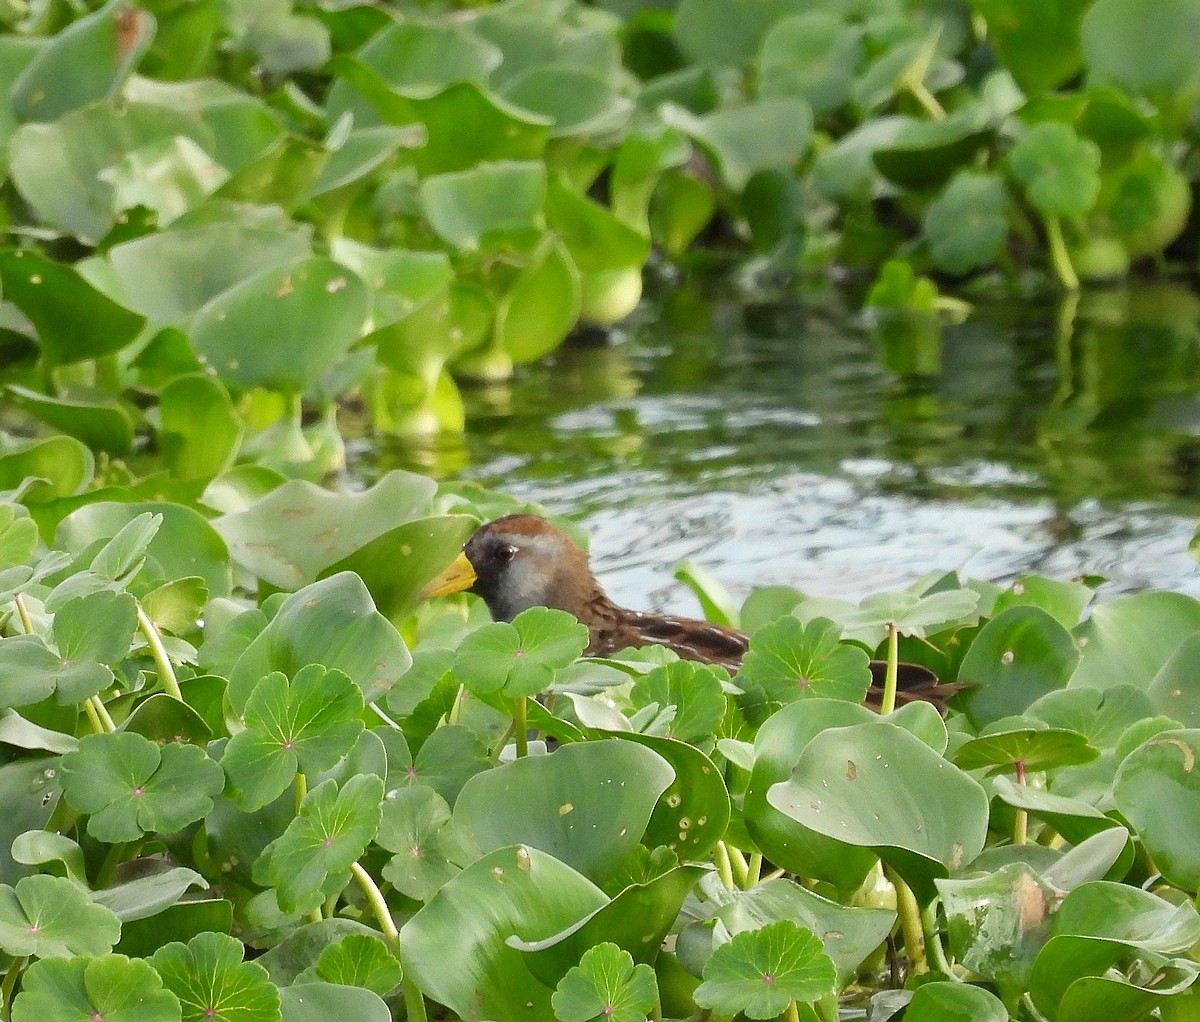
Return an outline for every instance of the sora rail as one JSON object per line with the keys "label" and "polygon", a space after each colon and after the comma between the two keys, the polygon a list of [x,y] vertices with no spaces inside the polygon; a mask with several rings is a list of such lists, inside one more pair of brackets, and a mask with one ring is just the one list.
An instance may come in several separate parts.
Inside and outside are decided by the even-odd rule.
{"label": "sora rail", "polygon": [[[633,611],[616,605],[606,594],[591,572],[586,552],[561,531],[539,516],[515,513],[482,525],[468,540],[460,557],[422,590],[425,598],[467,591],[481,596],[495,621],[509,621],[526,609],[539,606],[568,611],[589,629],[589,642],[584,655],[606,656],[629,647],[660,645],[672,649],[683,659],[720,665],[736,673],[748,648],[748,637],[742,632],[698,619]],[[897,704],[917,700],[932,702],[944,715],[946,699],[961,687],[938,684],[935,675],[917,664],[900,664]],[[870,662],[874,682],[865,702],[879,708],[885,665],[881,660]]]}

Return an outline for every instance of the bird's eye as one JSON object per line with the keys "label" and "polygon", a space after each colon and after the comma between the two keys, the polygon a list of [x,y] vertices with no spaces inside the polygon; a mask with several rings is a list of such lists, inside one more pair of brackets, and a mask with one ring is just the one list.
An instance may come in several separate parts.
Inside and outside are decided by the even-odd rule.
{"label": "bird's eye", "polygon": [[514,545],[506,544],[497,548],[496,555],[498,561],[505,563],[511,562],[515,557],[518,552],[518,548]]}

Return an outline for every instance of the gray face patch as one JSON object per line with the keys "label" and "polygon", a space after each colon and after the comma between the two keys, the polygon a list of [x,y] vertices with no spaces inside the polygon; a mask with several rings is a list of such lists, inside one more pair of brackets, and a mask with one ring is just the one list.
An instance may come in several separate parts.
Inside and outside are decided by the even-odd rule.
{"label": "gray face patch", "polygon": [[532,607],[546,605],[546,598],[551,586],[553,569],[560,554],[560,546],[557,537],[546,535],[530,536],[514,535],[503,538],[519,551],[505,570],[499,590],[499,595],[505,607],[515,614]]}

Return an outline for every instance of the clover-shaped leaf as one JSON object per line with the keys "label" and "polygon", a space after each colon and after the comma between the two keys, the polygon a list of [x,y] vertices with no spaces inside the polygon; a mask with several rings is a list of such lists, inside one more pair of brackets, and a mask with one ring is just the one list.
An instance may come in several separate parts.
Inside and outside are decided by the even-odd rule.
{"label": "clover-shaped leaf", "polygon": [[383,806],[382,817],[376,842],[395,854],[383,870],[383,876],[402,893],[417,900],[425,901],[460,870],[449,860],[456,847],[450,832],[445,829],[451,818],[449,806],[437,792],[425,785],[415,785],[390,793]]}
{"label": "clover-shaped leaf", "polygon": [[180,1022],[181,1007],[174,994],[163,988],[162,979],[146,961],[117,954],[106,954],[99,958],[46,959],[33,963],[23,977],[22,990],[13,1003],[12,1022],[98,1022]]}
{"label": "clover-shaped leaf", "polygon": [[555,1015],[560,1022],[588,1022],[595,1019],[611,1020],[615,1022],[645,1022],[657,1001],[657,987],[653,969],[647,964],[635,965],[631,954],[612,943],[605,942],[589,949],[582,957],[579,964],[568,971],[560,981],[551,999]]}
{"label": "clover-shaped leaf", "polygon": [[85,889],[70,880],[45,874],[38,874],[20,879],[14,887],[0,884],[0,949],[14,957],[35,956],[40,958],[63,957],[74,955],[101,955],[109,952],[120,936],[120,922],[112,911],[93,902]]}
{"label": "clover-shaped leaf", "polygon": [[721,680],[728,680],[726,673],[719,668],[690,661],[677,661],[653,669],[636,681],[631,692],[631,699],[635,709],[655,703],[660,707],[673,706],[676,712],[665,732],[665,736],[694,744],[711,739],[721,722],[726,706]]}
{"label": "clover-shaped leaf", "polygon": [[280,1001],[278,988],[271,982],[265,969],[256,963],[243,961],[244,948],[241,942],[223,933],[201,932],[185,944],[173,941],[154,952],[151,962],[167,989],[174,993],[182,1005],[182,1022],[277,1022],[280,1018]]}
{"label": "clover-shaped leaf", "polygon": [[62,784],[67,803],[80,812],[90,814],[86,830],[98,840],[110,843],[134,840],[149,832],[171,833],[207,815],[213,806],[212,797],[220,792],[225,782],[220,767],[197,746],[172,744],[161,746],[133,732],[92,734],[81,739],[78,749],[62,758]]}
{"label": "clover-shaped leaf", "polygon": [[1006,212],[1007,198],[1003,182],[997,175],[964,169],[956,175],[926,211],[923,228],[934,264],[941,269],[959,274],[992,264],[1001,248],[1008,231]]}
{"label": "clover-shaped leaf", "polygon": [[859,647],[840,643],[840,627],[825,618],[817,618],[804,625],[795,617],[785,616],[763,627],[753,636],[739,676],[739,684],[761,687],[770,700],[785,703],[807,696],[819,696],[861,702],[867,693],[871,680],[868,655]]}
{"label": "clover-shaped leaf", "polygon": [[1099,195],[1101,182],[1098,172],[1101,160],[1099,148],[1091,141],[1080,137],[1070,125],[1049,121],[1037,125],[1027,133],[1009,154],[1009,164],[1012,174],[1024,187],[1030,203],[1044,215],[1081,217],[1093,207]]}
{"label": "clover-shaped leaf", "polygon": [[719,1014],[731,1016],[740,1012],[753,1019],[769,1019],[781,1014],[791,1002],[808,1003],[833,992],[837,973],[832,960],[825,954],[821,940],[811,931],[785,919],[755,930],[744,931],[714,951],[704,969],[704,980],[694,992],[696,1003]]}
{"label": "clover-shaped leaf", "polygon": [[349,869],[363,853],[379,827],[383,780],[375,775],[360,775],[350,779],[339,791],[336,782],[327,779],[307,794],[298,813],[282,835],[267,846],[253,868],[254,882],[275,887],[280,908],[287,913],[311,912],[328,897],[341,891],[347,882]]}
{"label": "clover-shaped leaf", "polygon": [[282,672],[274,672],[258,682],[246,705],[244,715],[246,727],[228,742],[221,762],[234,787],[240,809],[254,811],[275,800],[294,778],[298,769],[309,775],[329,769],[351,749],[364,726],[359,716],[363,708],[362,692],[344,673],[312,664],[301,669],[290,682]]}
{"label": "clover-shaped leaf", "polygon": [[343,985],[361,987],[372,991],[382,997],[388,994],[402,981],[403,975],[401,964],[391,953],[381,939],[367,934],[349,934],[336,943],[323,947],[317,962],[313,979]]}
{"label": "clover-shaped leaf", "polygon": [[459,648],[454,669],[471,691],[479,693],[500,692],[509,697],[531,696],[545,690],[553,680],[555,670],[568,666],[581,654],[588,641],[588,629],[564,611],[535,607],[518,614],[511,623],[498,622],[487,625],[468,635]]}

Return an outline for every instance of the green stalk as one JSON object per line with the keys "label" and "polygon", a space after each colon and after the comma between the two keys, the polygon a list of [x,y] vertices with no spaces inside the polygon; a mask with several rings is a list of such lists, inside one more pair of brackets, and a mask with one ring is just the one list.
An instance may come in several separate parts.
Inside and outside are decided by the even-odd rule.
{"label": "green stalk", "polygon": [[795,1000],[791,1000],[782,1017],[787,1022],[799,1022],[799,1016],[797,1006]]}
{"label": "green stalk", "polygon": [[[1014,830],[1014,836],[1013,840],[1015,845],[1023,845],[1027,843],[1028,835],[1028,812],[1024,809],[1017,809],[1015,813]],[[1015,764],[1016,772],[1016,781],[1019,786],[1024,787],[1026,783],[1025,764],[1018,760]]]}
{"label": "green stalk", "polygon": [[528,757],[527,696],[521,696],[516,699],[513,721],[517,758]]}
{"label": "green stalk", "polygon": [[145,637],[158,670],[160,680],[167,694],[182,702],[183,696],[169,658],[157,629],[138,603],[136,607],[139,627]]}
{"label": "green stalk", "polygon": [[749,869],[745,858],[739,849],[732,845],[726,845],[726,850],[730,864],[732,876],[738,888],[743,889],[748,889]]}
{"label": "green stalk", "polygon": [[3,983],[0,987],[0,1018],[6,1022],[10,1019],[11,1001],[17,980],[28,961],[28,957],[19,957],[13,959],[4,977]]}
{"label": "green stalk", "polygon": [[938,929],[934,904],[930,904],[921,911],[921,918],[927,958],[938,972],[957,980],[945,952]]}
{"label": "green stalk", "polygon": [[93,730],[97,734],[104,733],[105,729],[97,711],[95,705],[96,701],[94,697],[89,697],[83,701],[83,706]]}
{"label": "green stalk", "polygon": [[16,593],[14,596],[14,600],[25,634],[32,635],[34,631],[33,625],[23,600],[22,594]]}
{"label": "green stalk", "polygon": [[[355,862],[351,866],[352,873],[358,882],[374,914],[391,952],[399,959],[400,950],[400,936],[383,894],[371,876],[359,863]],[[410,1022],[428,1022],[423,996],[420,990],[406,974],[402,982],[404,996]]]}
{"label": "green stalk", "polygon": [[130,847],[129,843],[119,842],[111,846],[102,864],[96,879],[96,889],[102,889],[108,886],[117,867],[124,858]]}
{"label": "green stalk", "polygon": [[929,971],[925,955],[924,938],[920,912],[913,892],[902,878],[890,867],[885,865],[884,872],[895,888],[897,900],[897,910],[905,945],[905,949],[910,961],[912,974],[923,974]]}
{"label": "green stalk", "polygon": [[736,890],[727,845],[722,841],[718,841],[714,852],[715,862],[719,875],[724,887],[730,891]]}
{"label": "green stalk", "polygon": [[1044,219],[1046,235],[1049,246],[1051,262],[1062,285],[1069,291],[1078,291],[1080,284],[1069,255],[1058,216],[1051,214],[1045,214]]}
{"label": "green stalk", "polygon": [[751,854],[748,865],[746,882],[744,884],[744,889],[749,890],[759,883],[761,876],[761,869],[763,858],[761,852],[755,852]]}
{"label": "green stalk", "polygon": [[898,674],[898,629],[894,623],[888,622],[888,648],[884,690],[880,712],[884,716],[891,714],[895,709]]}
{"label": "green stalk", "polygon": [[297,771],[294,780],[295,810],[298,815],[303,802],[308,792],[306,777],[302,771]]}
{"label": "green stalk", "polygon": [[821,1022],[838,1022],[839,1016],[837,994],[830,994],[818,999],[813,1005],[815,1013],[821,1020]]}
{"label": "green stalk", "polygon": [[1162,1022],[1200,1022],[1200,996],[1193,988],[1188,991],[1161,999],[1158,1004]]}

